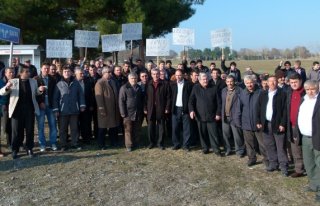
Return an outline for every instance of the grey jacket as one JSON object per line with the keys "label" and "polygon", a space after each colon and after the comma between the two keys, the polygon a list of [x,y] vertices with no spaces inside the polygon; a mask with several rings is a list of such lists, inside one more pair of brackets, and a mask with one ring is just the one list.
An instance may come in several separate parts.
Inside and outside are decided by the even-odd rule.
{"label": "grey jacket", "polygon": [[119,107],[121,116],[125,118],[129,118],[130,120],[134,121],[143,116],[144,102],[144,97],[142,91],[142,89],[140,85],[136,85],[136,88],[134,88],[129,84],[131,83],[127,83],[121,87],[119,95]]}
{"label": "grey jacket", "polygon": [[62,115],[70,115],[79,114],[80,112],[80,108],[86,108],[84,94],[80,84],[79,83],[79,82],[72,78],[69,84],[64,80],[59,81],[56,86],[54,91],[53,100],[53,112],[59,112],[61,116]]}

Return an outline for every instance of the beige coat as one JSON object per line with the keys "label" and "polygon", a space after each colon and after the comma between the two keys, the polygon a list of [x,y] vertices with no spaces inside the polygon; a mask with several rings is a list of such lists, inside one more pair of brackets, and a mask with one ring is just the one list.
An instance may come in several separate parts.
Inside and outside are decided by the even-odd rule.
{"label": "beige coat", "polygon": [[[19,97],[19,80],[20,79],[17,78],[9,80],[12,84],[11,88],[7,90],[6,91],[6,87],[1,88],[0,91],[0,95],[6,95],[10,94],[9,107],[8,111],[9,113],[9,118],[11,118],[18,101]],[[36,100],[36,95],[40,95],[43,93],[39,91],[37,81],[33,79],[30,78],[29,81],[32,94],[32,99],[34,107],[35,113],[36,115],[40,115],[39,106]]]}
{"label": "beige coat", "polygon": [[[110,83],[105,79],[103,78],[99,80],[98,81],[95,86],[95,96],[97,104],[98,123],[98,127],[101,128],[111,128],[116,127],[120,125],[120,116],[118,98],[118,93],[116,85],[114,81],[110,79]],[[102,114],[104,113],[105,115]]]}

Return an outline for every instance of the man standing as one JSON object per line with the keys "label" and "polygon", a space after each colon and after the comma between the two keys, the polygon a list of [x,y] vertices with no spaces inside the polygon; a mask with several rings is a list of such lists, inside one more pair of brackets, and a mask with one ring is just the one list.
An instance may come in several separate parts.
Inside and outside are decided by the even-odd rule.
{"label": "man standing", "polygon": [[241,82],[241,73],[239,69],[237,69],[236,64],[234,61],[230,63],[230,67],[226,67],[225,62],[225,57],[226,56],[222,55],[221,60],[221,69],[228,75],[233,75],[235,78],[236,84],[242,83]]}
{"label": "man standing", "polygon": [[[188,81],[183,78],[183,73],[181,69],[176,69],[175,75],[176,81],[171,84],[172,98],[172,134],[173,150],[177,150],[181,147],[187,151],[190,151],[190,120],[188,106],[188,102],[190,94],[192,89],[192,85]],[[180,133],[182,133],[182,145],[180,142]]]}
{"label": "man standing", "polygon": [[241,117],[240,102],[239,98],[241,89],[235,85],[235,79],[232,75],[228,75],[226,79],[226,83],[227,87],[223,89],[221,93],[222,105],[222,112],[221,110],[222,118],[222,127],[223,135],[225,146],[225,154],[226,156],[230,155],[231,151],[231,142],[232,136],[234,140],[235,150],[236,154],[242,159],[245,155],[245,146],[242,132],[241,127]]}
{"label": "man standing", "polygon": [[309,185],[306,187],[306,191],[316,192],[316,196],[315,200],[320,203],[320,129],[319,125],[320,117],[320,111],[318,108],[320,107],[319,82],[312,80],[307,80],[304,85],[306,93],[300,106],[298,116],[298,123],[299,129],[302,135],[302,142],[303,160],[309,181]]}
{"label": "man standing", "polygon": [[189,100],[189,105],[190,118],[197,120],[202,150],[203,154],[208,154],[210,146],[212,147],[213,151],[216,155],[221,156],[219,145],[219,141],[217,131],[217,126],[216,121],[221,119],[221,99],[216,87],[208,83],[208,77],[206,73],[199,73],[199,83],[201,84],[196,84],[193,88]]}
{"label": "man standing", "polygon": [[116,83],[112,79],[112,69],[109,67],[104,67],[102,71],[102,78],[96,83],[95,88],[95,96],[97,105],[98,123],[98,144],[101,150],[106,150],[105,141],[105,136],[107,132],[110,140],[111,145],[115,145],[118,140],[118,129],[117,129],[120,124],[120,119],[119,104],[118,102],[119,100]]}
{"label": "man standing", "polygon": [[290,87],[287,91],[287,120],[288,118],[287,125],[287,136],[289,143],[288,147],[291,147],[292,155],[294,160],[295,168],[295,172],[290,177],[298,177],[303,176],[304,169],[301,144],[302,142],[302,136],[298,128],[297,122],[299,107],[305,94],[304,87],[303,89],[301,76],[297,73],[294,73],[289,76]]}
{"label": "man standing", "polygon": [[308,76],[308,79],[313,80],[319,81],[320,79],[320,69],[319,71],[320,66],[318,61],[315,61],[314,60],[313,65],[310,72]]}
{"label": "man standing", "polygon": [[72,142],[71,143],[71,149],[82,149],[78,145],[78,139],[79,135],[78,126],[78,119],[79,113],[84,111],[86,106],[83,91],[78,81],[76,81],[74,77],[71,76],[71,71],[68,66],[64,66],[62,69],[63,72],[61,81],[58,82],[55,89],[53,97],[53,111],[59,119],[59,134],[60,140],[61,150],[64,151],[68,149],[67,144],[67,140],[68,128],[70,125],[71,138]]}
{"label": "man standing", "polygon": [[39,141],[40,147],[40,152],[44,152],[46,149],[46,139],[44,131],[45,127],[45,116],[47,116],[48,123],[49,127],[49,137],[52,151],[56,151],[57,149],[56,143],[57,137],[57,132],[56,121],[55,116],[52,110],[53,104],[53,95],[56,84],[56,80],[51,76],[50,77],[49,72],[50,64],[46,63],[43,63],[41,69],[41,73],[38,77],[37,79],[38,85],[46,86],[47,90],[41,95],[41,99],[39,104],[40,110],[40,114],[36,116],[38,124]]}
{"label": "man standing", "polygon": [[141,119],[143,119],[143,109],[144,107],[143,102],[144,96],[141,87],[137,83],[138,77],[136,73],[133,72],[128,75],[128,82],[120,88],[119,97],[119,102],[120,114],[123,119],[125,142],[126,147],[128,152],[131,152],[133,148],[137,148],[139,141],[139,134],[141,126]]}
{"label": "man standing", "polygon": [[[263,134],[261,129],[258,129],[256,124],[257,120],[257,114],[256,116],[259,98],[261,91],[257,86],[255,80],[255,75],[248,75],[244,77],[244,83],[246,88],[242,90],[240,95],[241,111],[241,124],[243,131],[244,138],[248,157],[248,161],[247,164],[249,167],[255,165],[257,161],[256,153],[259,152],[263,157],[262,161],[267,168],[268,162],[265,145],[263,141]],[[258,144],[257,146],[256,141]]]}
{"label": "man standing", "polygon": [[94,87],[89,79],[84,77],[84,71],[76,66],[75,71],[75,77],[76,79],[79,83],[84,94],[86,106],[86,109],[79,114],[79,128],[83,143],[89,143],[92,138],[92,113],[94,109],[94,94],[93,89]]}
{"label": "man standing", "polygon": [[283,175],[288,177],[288,159],[286,149],[285,129],[287,122],[286,93],[281,89],[277,88],[277,80],[275,76],[269,76],[268,81],[269,91],[263,91],[260,96],[258,105],[257,122],[257,128],[263,130],[264,140],[265,145],[269,162],[269,165],[267,169],[268,172],[272,172],[278,169],[279,165]]}
{"label": "man standing", "polygon": [[11,80],[7,82],[6,86],[0,90],[0,95],[6,95],[10,93],[9,108],[9,118],[11,118],[12,130],[12,158],[16,160],[19,149],[22,144],[24,137],[24,130],[26,130],[26,140],[27,154],[31,157],[33,157],[34,137],[34,124],[35,114],[39,116],[39,108],[38,104],[36,100],[36,95],[40,95],[41,93],[45,91],[45,87],[41,85],[38,89],[37,81],[33,79],[29,78],[29,68],[25,67],[22,67],[19,73],[19,77]]}
{"label": "man standing", "polygon": [[152,69],[151,72],[152,81],[149,82],[146,91],[146,96],[144,112],[147,114],[148,126],[148,136],[150,144],[149,145],[149,149],[151,149],[157,144],[158,147],[163,150],[165,149],[164,144],[164,128],[165,118],[167,114],[169,114],[170,110],[171,96],[170,87],[168,83],[160,79],[160,71],[157,69]]}

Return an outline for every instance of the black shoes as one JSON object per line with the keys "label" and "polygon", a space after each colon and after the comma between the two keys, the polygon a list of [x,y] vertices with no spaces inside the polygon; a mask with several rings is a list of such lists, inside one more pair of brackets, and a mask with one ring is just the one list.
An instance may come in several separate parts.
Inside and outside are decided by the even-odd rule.
{"label": "black shoes", "polygon": [[149,144],[148,149],[150,149],[154,148],[154,145],[153,144]]}
{"label": "black shoes", "polygon": [[204,154],[208,154],[209,152],[209,150],[207,149],[203,149],[202,152]]}
{"label": "black shoes", "polygon": [[179,150],[180,148],[180,146],[174,146],[173,145],[172,150]]}
{"label": "black shoes", "polygon": [[256,165],[256,161],[248,161],[247,164],[248,168],[249,167]]}
{"label": "black shoes", "polygon": [[268,172],[273,172],[279,170],[277,168],[269,167],[267,167],[266,170]]}
{"label": "black shoes", "polygon": [[18,157],[17,152],[15,151],[12,152],[12,157],[13,159],[17,159]]}
{"label": "black shoes", "polygon": [[213,153],[218,157],[222,157],[222,155],[220,151],[217,151]]}

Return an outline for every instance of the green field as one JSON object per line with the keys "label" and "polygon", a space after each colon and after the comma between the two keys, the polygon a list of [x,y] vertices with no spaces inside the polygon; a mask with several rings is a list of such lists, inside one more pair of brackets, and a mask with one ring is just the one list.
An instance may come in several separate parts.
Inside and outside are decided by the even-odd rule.
{"label": "green field", "polygon": [[[251,66],[256,73],[272,73],[275,71],[274,70],[281,60],[277,59],[278,60],[243,60],[235,61],[237,64],[238,69],[240,69],[242,73],[243,72],[244,72],[247,67]],[[312,66],[313,61],[318,61],[320,60],[310,59],[305,59],[300,61],[302,61],[302,67],[306,69],[307,73],[309,73],[310,69]],[[221,68],[220,61],[204,61],[203,64],[209,67],[209,66],[211,62],[215,62],[218,68]],[[290,61],[292,66],[293,66],[295,59],[292,59],[288,61]],[[226,61],[226,66],[230,66],[229,65],[231,61]],[[178,63],[178,61],[175,61],[174,63],[175,67]],[[287,60],[282,60],[285,61]]]}

